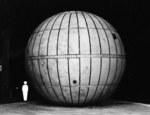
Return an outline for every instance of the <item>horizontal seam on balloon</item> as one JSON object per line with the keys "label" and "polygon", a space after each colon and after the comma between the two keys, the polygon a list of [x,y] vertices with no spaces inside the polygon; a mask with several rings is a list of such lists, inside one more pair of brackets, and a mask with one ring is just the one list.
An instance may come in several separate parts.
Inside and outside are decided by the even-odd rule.
{"label": "horizontal seam on balloon", "polygon": [[52,55],[46,56],[48,55],[34,56],[30,56],[26,58],[29,59],[50,59],[65,58],[125,58],[125,55],[114,55],[116,54],[112,55],[114,54],[109,55],[109,54],[95,55],[84,55],[86,54],[81,55],[75,54],[69,55],[65,54],[67,55],[63,54],[65,55]]}

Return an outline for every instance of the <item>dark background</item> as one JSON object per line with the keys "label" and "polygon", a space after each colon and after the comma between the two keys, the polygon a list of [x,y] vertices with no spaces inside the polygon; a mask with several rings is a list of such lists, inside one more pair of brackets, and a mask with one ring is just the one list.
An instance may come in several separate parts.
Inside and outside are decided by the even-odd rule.
{"label": "dark background", "polygon": [[[13,88],[13,92],[16,97],[20,98],[21,93],[21,86],[24,80],[28,80],[25,70],[25,66],[24,64],[25,60],[24,55],[26,45],[29,38],[35,28],[43,21],[47,18],[57,13],[70,10],[78,10],[90,12],[102,17],[112,24],[117,31],[120,35],[124,44],[126,52],[127,57],[127,61],[126,70],[123,78],[119,86],[114,94],[113,98],[120,100],[126,100],[139,102],[150,103],[150,68],[148,62],[150,58],[149,49],[150,51],[150,20],[149,16],[150,14],[149,10],[150,5],[148,1],[140,0],[69,0],[67,1],[61,0],[7,0],[1,0],[3,1],[1,13],[3,17],[1,29],[1,34],[3,34],[3,30],[8,30],[10,37],[10,64],[9,68],[10,72],[10,87]],[[35,91],[32,88],[32,96],[29,98],[34,99]],[[0,42],[2,43],[2,39]]]}

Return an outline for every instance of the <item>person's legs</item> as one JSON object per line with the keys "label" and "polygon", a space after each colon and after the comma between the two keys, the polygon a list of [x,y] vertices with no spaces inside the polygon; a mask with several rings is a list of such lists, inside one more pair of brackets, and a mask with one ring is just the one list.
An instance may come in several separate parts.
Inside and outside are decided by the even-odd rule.
{"label": "person's legs", "polygon": [[23,97],[24,101],[27,101],[28,92],[27,91],[23,91]]}

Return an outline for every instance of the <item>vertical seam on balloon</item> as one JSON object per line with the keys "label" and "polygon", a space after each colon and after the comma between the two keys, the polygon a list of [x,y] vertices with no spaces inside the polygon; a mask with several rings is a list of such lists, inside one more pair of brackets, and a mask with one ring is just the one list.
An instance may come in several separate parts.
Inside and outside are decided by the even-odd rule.
{"label": "vertical seam on balloon", "polygon": [[93,14],[94,17],[98,20],[102,27],[102,29],[103,29],[106,36],[106,37],[108,44],[109,54],[111,54],[110,44],[108,38],[108,36],[104,27],[102,23],[100,22],[102,21],[100,17],[100,19],[98,18],[96,18],[98,17]]}
{"label": "vertical seam on balloon", "polygon": [[105,88],[107,84],[110,74],[110,70],[111,62],[111,58],[109,58],[109,65],[107,77],[104,87],[101,93],[101,96],[103,94],[104,90],[107,90]]}
{"label": "vertical seam on balloon", "polygon": [[[49,70],[47,64],[46,67],[48,76],[51,86],[52,86],[52,84],[50,78]],[[59,102],[60,102],[58,98],[54,92],[53,86],[52,89],[52,90],[54,94],[57,99],[53,99],[55,100]],[[46,63],[48,64],[48,59],[46,59]],[[51,96],[52,98],[54,97],[52,96]]]}
{"label": "vertical seam on balloon", "polygon": [[111,28],[109,28],[109,24],[108,26],[107,23],[106,24],[104,20],[103,22],[107,25],[107,26],[109,29],[114,42],[116,51],[116,54],[118,54],[116,43],[113,37],[113,33],[115,36],[115,33],[113,32],[111,32]]}
{"label": "vertical seam on balloon", "polygon": [[[52,84],[49,71],[48,59],[46,59],[47,65],[46,65],[48,77],[49,79],[49,81],[51,85],[52,86]],[[47,27],[51,21],[52,20],[53,20],[55,16],[56,17],[56,19],[55,19],[51,27],[52,28],[54,24],[54,23],[57,19],[59,16],[59,14],[57,17],[55,15],[53,18],[51,18],[51,20],[50,20],[45,28],[47,28]],[[51,34],[52,30],[50,29],[47,42],[47,56],[48,54],[48,50],[49,38]],[[54,92],[54,88],[52,87],[52,91],[53,91],[55,97],[57,98],[56,101],[61,102],[58,97],[55,91]],[[53,97],[53,96],[52,95],[52,97]],[[55,100],[55,99],[54,98],[54,100]]]}
{"label": "vertical seam on balloon", "polygon": [[[108,91],[109,92],[110,89],[113,84],[114,78],[108,87],[105,93],[106,95]],[[117,62],[116,62],[115,66],[116,65],[114,77],[115,77],[116,73],[117,68],[116,70],[117,66]],[[102,99],[107,96],[105,95],[104,95],[100,98]],[[111,59],[112,59],[112,58],[111,57]],[[117,61],[117,58],[116,60]],[[112,64],[112,61],[111,62]]]}
{"label": "vertical seam on balloon", "polygon": [[40,60],[37,60],[39,72],[39,76],[40,75],[43,86],[45,89],[48,95],[48,99],[50,95],[50,98],[51,96],[49,93],[48,89],[45,87],[45,84],[42,78],[42,76],[40,64]]}
{"label": "vertical seam on balloon", "polygon": [[[53,96],[50,94],[49,90],[47,89],[47,87],[44,88],[46,89],[50,97],[55,100]],[[52,20],[54,17],[51,18],[51,19],[47,20],[48,21],[45,27],[44,30],[46,29],[50,21]],[[47,73],[48,73],[48,77],[50,81],[50,78],[49,78],[49,73],[48,73],[48,70],[46,65]],[[48,65],[48,59],[45,59],[46,62],[47,62]],[[44,32],[43,32],[42,37],[43,37]],[[43,82],[45,82],[43,81]],[[42,38],[41,38],[42,39]],[[41,44],[40,44],[41,45]],[[48,45],[48,44],[47,44]],[[40,67],[40,66],[39,66]],[[39,68],[40,69],[40,68]],[[52,87],[53,88],[53,87]]]}
{"label": "vertical seam on balloon", "polygon": [[[61,92],[62,94],[62,96],[65,102],[68,103],[64,95],[63,90],[61,84],[59,73],[59,63],[58,65],[59,59],[56,59],[57,71],[58,78]],[[66,14],[63,14],[63,16],[60,23],[58,32],[57,39],[56,51],[56,55],[58,55],[58,44],[60,32],[60,27],[61,29],[62,22]]]}
{"label": "vertical seam on balloon", "polygon": [[[94,18],[95,17],[102,27],[103,31],[104,29],[104,27],[103,26],[97,17],[97,15],[96,17],[93,13]],[[101,78],[101,73],[103,72],[100,72],[99,77],[98,86],[100,84]],[[101,58],[101,65],[99,66],[101,66],[100,70],[102,71],[103,65],[102,63],[103,61],[102,62],[103,58]],[[102,90],[99,95],[100,97],[102,93]],[[101,53],[102,55],[102,50]],[[98,31],[98,33],[99,33],[99,32]],[[100,98],[99,97],[99,99],[100,99]]]}
{"label": "vertical seam on balloon", "polygon": [[[78,32],[78,43],[79,47],[78,45],[79,49],[79,55],[80,53],[80,37],[79,24],[78,14],[77,11],[75,11],[77,20],[77,24]],[[79,85],[80,87],[81,77],[81,69],[80,71],[81,65],[81,61],[79,57]],[[78,99],[78,105],[80,102],[80,88],[79,86]]]}
{"label": "vertical seam on balloon", "polygon": [[[118,53],[116,43],[114,39],[112,34],[116,34],[114,33],[113,33],[110,31],[112,37],[114,42],[116,53],[117,55]],[[109,87],[106,92],[106,93],[109,92],[110,89],[113,83],[114,79],[113,79],[110,85],[109,86]],[[118,57],[116,60],[116,65],[114,77],[116,76],[116,72],[117,68],[116,70],[117,66]],[[108,27],[110,26],[103,20],[104,24],[105,23],[109,29],[110,30],[112,29]],[[104,99],[104,96],[103,97]]]}
{"label": "vertical seam on balloon", "polygon": [[[85,15],[82,11],[81,15],[82,14],[85,21],[88,33],[89,42],[90,54],[90,56],[92,52],[91,51],[91,43],[90,36],[91,38],[90,33],[88,26],[87,20],[86,20],[85,16],[86,12]],[[92,59],[90,57],[90,67],[89,65],[90,69],[89,77],[89,81],[88,85],[90,85],[91,79],[91,69],[92,63]],[[84,103],[86,103],[89,92],[89,86],[88,88],[85,100],[84,99]]]}
{"label": "vertical seam on balloon", "polygon": [[[45,89],[46,89],[48,96],[49,98],[49,95],[52,99],[53,98],[50,93],[46,86],[45,85],[45,84],[42,77],[41,69],[40,64],[40,60],[38,60],[38,64],[39,68],[40,76]],[[44,31],[43,32],[40,39],[38,50],[38,57],[40,54],[40,50],[41,44],[42,38],[43,40]],[[50,19],[49,20],[43,30],[44,30],[46,29],[48,25],[52,18]]]}
{"label": "vertical seam on balloon", "polygon": [[101,17],[101,21],[102,19],[105,24],[106,24],[110,31],[112,31],[116,32],[116,31],[111,24],[106,21]]}
{"label": "vertical seam on balloon", "polygon": [[[48,95],[48,98],[50,96],[51,98],[51,96],[46,86],[45,85],[45,84],[42,77],[41,69],[40,65],[41,67],[40,63],[40,59],[37,60],[39,72],[41,78],[42,84],[43,82],[43,87],[44,87]],[[42,39],[44,31],[43,32],[40,39],[38,50],[38,57],[40,53],[41,38]]]}
{"label": "vertical seam on balloon", "polygon": [[[110,69],[111,59],[109,58],[108,57],[109,61],[109,65],[107,77],[105,84],[100,94],[100,97],[102,95],[107,84],[108,79],[109,77]],[[97,16],[94,15],[97,19],[101,25],[105,33],[107,39],[109,50],[109,54],[111,54],[110,46],[109,42],[108,38],[109,39],[106,32],[104,27],[103,26],[101,22],[97,17]]]}
{"label": "vertical seam on balloon", "polygon": [[41,29],[44,25],[45,24],[46,24],[44,28],[43,29],[44,32],[47,27],[49,23],[53,18],[55,16],[52,16],[52,17],[45,20],[43,24],[43,26],[41,26],[39,31],[38,32],[38,33],[42,31]]}
{"label": "vertical seam on balloon", "polygon": [[[109,88],[107,92],[109,92],[109,91],[111,88],[111,87],[114,83],[113,82],[115,81],[115,77],[118,77],[116,75],[118,67],[118,58],[116,58],[116,65],[115,72],[114,76],[115,76],[113,80],[111,86],[110,84]],[[111,96],[111,95],[113,92],[114,91],[110,92],[110,96]],[[114,86],[113,85],[113,87],[114,87]]]}
{"label": "vertical seam on balloon", "polygon": [[[33,55],[33,49],[34,49],[35,41],[38,35],[38,32],[37,35],[35,37],[34,41],[33,41],[34,42],[32,47],[32,55]],[[43,24],[42,23],[40,28],[43,26],[44,23]],[[47,95],[44,93],[43,94],[47,97]],[[44,91],[39,87],[41,89],[42,92]],[[35,73],[34,73],[34,76],[35,76]],[[36,79],[36,76],[35,79]],[[33,67],[32,67],[33,68]],[[37,81],[36,81],[37,82]],[[37,84],[38,84],[38,83]]]}
{"label": "vertical seam on balloon", "polygon": [[[31,77],[32,80],[36,84],[35,87],[38,86],[39,90],[41,90],[41,92],[43,92],[42,89],[40,87],[37,82],[36,76],[35,79],[33,80],[33,78]],[[33,76],[35,76],[34,69],[33,69],[33,60],[31,61],[32,71],[33,72]],[[40,93],[41,95],[43,95],[44,97],[46,96],[47,97],[44,93]],[[35,82],[34,81],[35,81]],[[37,89],[36,90],[37,90]],[[45,96],[44,96],[45,95]]]}
{"label": "vertical seam on balloon", "polygon": [[[49,23],[53,18],[51,18],[47,23],[43,30],[43,32],[41,36],[39,45],[38,56],[40,55],[40,50],[41,44],[42,38],[43,40],[44,31],[47,27]],[[48,45],[48,44],[47,43],[47,45]]]}
{"label": "vertical seam on balloon", "polygon": [[[67,61],[68,63],[68,72],[69,84],[70,94],[72,105],[73,103],[72,93],[71,86],[71,82],[70,75],[69,62],[70,61],[68,57]],[[70,49],[69,45],[69,41],[70,37],[69,39],[70,35],[69,37],[70,31],[69,27],[70,29],[70,25],[71,17],[72,13],[71,12],[69,16],[68,29],[68,38],[67,43],[68,41],[67,46],[68,46],[67,51],[68,56],[70,52],[69,51],[69,47]]]}
{"label": "vertical seam on balloon", "polygon": [[90,15],[89,16],[92,20],[94,25],[95,25],[95,27],[98,37],[100,49],[100,54],[102,54],[102,50],[101,46],[100,37],[97,26],[96,25],[95,21],[94,21],[92,16],[91,15],[92,14],[88,14],[86,15]]}
{"label": "vertical seam on balloon", "polygon": [[[95,25],[96,30],[98,37],[100,49],[100,55],[102,52],[101,44],[100,40],[100,36],[96,25],[94,19],[93,21],[93,17],[91,16],[92,15],[87,13],[92,20],[94,25]],[[100,57],[100,69],[99,76],[96,88],[95,92],[91,101],[92,102],[96,94],[98,89],[98,85],[100,80],[101,74],[102,60]]]}
{"label": "vertical seam on balloon", "polygon": [[[31,69],[32,73],[31,72],[32,75],[30,76],[34,75],[33,70],[33,64],[32,66],[33,60],[30,61],[29,59],[27,62],[26,60],[26,65],[29,66],[28,62],[29,64],[29,60],[31,64],[31,68],[32,70]],[[32,77],[30,77],[30,81],[31,79],[33,83],[35,89],[37,90],[36,86],[38,87],[38,86],[36,82],[34,82],[36,79],[34,81]],[[29,68],[26,67],[27,74],[29,75]],[[42,90],[40,88],[37,89]],[[41,93],[41,95],[42,95],[42,94]],[[44,95],[43,94],[43,96],[44,96]],[[36,85],[35,85],[35,84],[36,84]]]}
{"label": "vertical seam on balloon", "polygon": [[[108,39],[107,33],[106,33],[105,29],[102,24],[101,21],[97,18],[98,17],[93,14],[94,17],[99,21],[100,24],[100,23],[105,33],[107,39],[107,42],[108,42],[109,54],[110,54],[110,45],[109,45],[109,40]],[[107,80],[108,80],[109,75],[107,76],[106,82],[103,89],[102,90],[100,94],[102,94],[103,91],[104,89],[106,84],[107,84]],[[109,63],[110,63],[110,58],[109,58]],[[109,64],[109,66],[111,65]],[[109,67],[110,70],[110,67]],[[108,71],[109,72],[109,71]],[[109,74],[109,73],[108,73]]]}
{"label": "vertical seam on balloon", "polygon": [[[33,44],[31,50],[32,48],[32,54],[33,56],[33,52],[35,41],[38,34],[38,32],[36,36],[33,36],[36,38],[34,38],[33,39]],[[33,72],[34,76],[35,76],[34,69]],[[32,70],[33,68],[33,64],[32,65]],[[41,90],[43,93],[42,89]],[[33,62],[33,60],[31,61]],[[36,78],[37,77],[35,77],[35,78]],[[38,84],[38,83],[37,82],[37,84]]]}
{"label": "vertical seam on balloon", "polygon": [[[37,34],[33,40],[32,52],[32,56],[33,54],[34,56],[33,51],[36,39],[38,35],[38,32]],[[42,92],[45,92],[43,90],[43,89],[40,88]],[[35,75],[34,70],[34,68],[33,71],[34,77]],[[48,96],[44,93],[43,94],[47,97]],[[38,81],[36,80],[36,81],[38,85]],[[32,66],[33,69],[33,66],[33,65],[32,64]],[[33,61],[32,62],[32,63],[33,64]],[[35,79],[37,78],[35,77]]]}
{"label": "vertical seam on balloon", "polygon": [[[58,14],[53,23],[51,27],[51,29],[49,33],[47,45],[47,56],[48,54],[48,50],[49,46],[48,46],[50,38],[51,32],[52,34],[52,29],[56,21],[60,15],[61,14]],[[48,65],[49,59],[47,59],[47,66],[48,74],[51,86],[52,86],[54,85],[52,84],[49,70],[49,63]],[[60,99],[58,97],[57,93],[56,93],[54,88],[52,87],[52,89],[54,93],[55,96],[60,103],[61,103]],[[53,18],[54,20],[54,17]]]}
{"label": "vertical seam on balloon", "polygon": [[[38,85],[40,88],[42,92],[44,92],[42,88]],[[41,93],[43,94],[47,97],[48,97],[45,93]],[[34,70],[35,71],[33,68],[34,77],[35,75],[35,74]],[[38,82],[36,78],[35,76],[36,82],[37,81]],[[38,61],[37,59],[36,61]],[[39,83],[37,83],[37,84],[38,84]]]}
{"label": "vertical seam on balloon", "polygon": [[[114,79],[113,79],[111,83],[108,88],[107,87],[106,93],[109,91],[111,86],[112,86],[113,82]],[[113,39],[115,47],[116,53],[117,54],[118,54],[117,51],[116,43],[114,39]],[[108,27],[110,26],[106,24],[108,23],[105,23],[104,19],[103,21],[109,29],[110,30],[112,30]],[[112,38],[113,38],[112,34],[114,34],[110,31]],[[116,69],[115,72],[114,76],[115,78],[116,73]],[[104,94],[102,98],[106,97],[105,96]],[[111,57],[110,61],[112,59]],[[117,61],[117,60],[116,59],[116,61]]]}

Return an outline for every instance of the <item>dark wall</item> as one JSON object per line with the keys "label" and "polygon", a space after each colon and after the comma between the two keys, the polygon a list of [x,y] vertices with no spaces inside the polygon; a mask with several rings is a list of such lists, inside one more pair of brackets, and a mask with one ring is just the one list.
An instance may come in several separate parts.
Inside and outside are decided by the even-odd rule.
{"label": "dark wall", "polygon": [[149,88],[150,88],[149,66],[148,62],[150,57],[149,51],[150,49],[149,45],[150,41],[149,32],[150,32],[149,25],[150,27],[149,19],[148,14],[149,16],[149,9],[150,5],[149,5],[148,1],[132,0],[94,0],[96,1],[88,0],[70,0],[66,1],[62,0],[21,0],[13,0],[6,3],[10,9],[9,14],[10,21],[9,19],[10,26],[8,28],[11,32],[10,46],[11,54],[10,70],[11,74],[12,84],[15,85],[14,87],[22,85],[22,81],[28,79],[26,76],[24,64],[24,53],[27,42],[30,36],[33,31],[42,21],[51,16],[57,13],[68,10],[81,10],[93,13],[102,17],[112,24],[116,29],[120,35],[123,41],[126,50],[127,58],[127,65],[123,80],[122,81],[114,95],[115,98],[125,100],[140,101],[145,102],[149,102],[150,96],[150,92]]}

